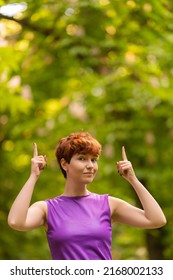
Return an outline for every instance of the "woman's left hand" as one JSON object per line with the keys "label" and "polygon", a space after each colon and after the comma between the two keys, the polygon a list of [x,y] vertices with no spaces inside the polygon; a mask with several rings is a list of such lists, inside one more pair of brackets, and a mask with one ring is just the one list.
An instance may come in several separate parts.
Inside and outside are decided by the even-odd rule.
{"label": "woman's left hand", "polygon": [[125,150],[124,145],[122,148],[122,161],[117,162],[116,164],[118,172],[118,173],[128,181],[129,181],[129,182],[135,178],[136,178],[136,176],[133,169],[132,165],[130,161],[128,161]]}

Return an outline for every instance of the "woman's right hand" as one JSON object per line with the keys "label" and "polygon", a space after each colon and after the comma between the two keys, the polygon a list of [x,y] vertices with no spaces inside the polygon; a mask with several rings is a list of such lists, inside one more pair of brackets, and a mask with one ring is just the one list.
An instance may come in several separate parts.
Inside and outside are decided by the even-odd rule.
{"label": "woman's right hand", "polygon": [[45,166],[47,166],[47,159],[46,155],[42,156],[44,155],[38,155],[37,145],[35,142],[34,145],[33,158],[31,160],[31,174],[33,174],[37,176],[39,176],[44,169]]}

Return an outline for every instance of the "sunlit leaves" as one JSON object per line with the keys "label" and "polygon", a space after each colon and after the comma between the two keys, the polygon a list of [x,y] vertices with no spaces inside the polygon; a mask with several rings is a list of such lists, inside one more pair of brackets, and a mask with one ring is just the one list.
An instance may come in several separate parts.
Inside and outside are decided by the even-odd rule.
{"label": "sunlit leaves", "polygon": [[[7,247],[15,247],[22,238],[31,241],[25,248],[28,252],[22,253],[13,250],[7,258],[33,258],[36,235],[42,244],[47,244],[40,230],[33,234],[20,235],[8,229],[5,222],[5,217],[13,199],[28,176],[32,151],[32,143],[37,141],[40,154],[48,154],[48,167],[39,181],[32,201],[42,199],[59,194],[63,191],[64,180],[57,167],[54,151],[58,139],[74,131],[88,130],[103,144],[103,153],[99,162],[100,168],[95,182],[89,187],[95,192],[102,193],[106,192],[125,199],[135,204],[135,197],[130,188],[115,171],[115,162],[121,159],[121,146],[125,145],[129,158],[132,162],[139,178],[146,182],[148,187],[164,209],[167,216],[171,217],[172,208],[171,191],[172,182],[173,132],[173,97],[172,93],[173,79],[172,54],[173,9],[172,1],[163,0],[159,1],[131,0],[100,0],[80,1],[74,0],[62,1],[39,0],[35,1],[26,1],[28,7],[18,19],[18,23],[11,19],[1,19],[0,26],[1,35],[0,42],[0,123],[1,165],[2,170],[0,176],[2,187],[1,201],[8,201],[2,212],[3,226],[1,236],[3,245],[4,239]],[[117,253],[120,258],[148,258],[143,233],[136,242],[136,230],[114,228],[113,251],[116,259]],[[163,234],[164,244],[172,244],[172,230],[169,226],[168,232]],[[46,249],[37,253],[37,258],[47,258],[47,252]],[[165,248],[164,257],[172,258],[172,251]],[[3,248],[2,257],[6,256],[7,249]],[[11,4],[17,1],[7,1]],[[3,6],[6,1],[1,1]]]}

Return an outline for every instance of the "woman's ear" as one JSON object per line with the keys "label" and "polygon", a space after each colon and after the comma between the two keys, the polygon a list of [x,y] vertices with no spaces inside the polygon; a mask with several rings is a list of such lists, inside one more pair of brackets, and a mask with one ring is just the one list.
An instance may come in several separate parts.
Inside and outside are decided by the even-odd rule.
{"label": "woman's ear", "polygon": [[66,162],[64,158],[63,157],[60,161],[61,166],[65,172],[66,170],[67,172],[68,167],[68,163]]}

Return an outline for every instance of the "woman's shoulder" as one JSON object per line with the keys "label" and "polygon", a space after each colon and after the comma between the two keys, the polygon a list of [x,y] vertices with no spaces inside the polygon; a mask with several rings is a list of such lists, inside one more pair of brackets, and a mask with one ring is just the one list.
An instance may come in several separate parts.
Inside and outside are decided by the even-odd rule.
{"label": "woman's shoulder", "polygon": [[39,210],[43,210],[41,211],[45,212],[47,211],[47,205],[46,201],[38,201],[34,203],[33,202],[32,207],[37,207],[41,209]]}
{"label": "woman's shoulder", "polygon": [[91,197],[98,198],[102,198],[109,197],[109,194],[105,193],[101,194],[92,192],[89,194]]}
{"label": "woman's shoulder", "polygon": [[116,197],[110,196],[108,196],[109,203],[115,205],[113,206],[118,206],[120,204],[124,203],[124,200],[121,199]]}

